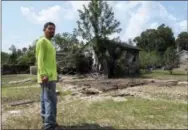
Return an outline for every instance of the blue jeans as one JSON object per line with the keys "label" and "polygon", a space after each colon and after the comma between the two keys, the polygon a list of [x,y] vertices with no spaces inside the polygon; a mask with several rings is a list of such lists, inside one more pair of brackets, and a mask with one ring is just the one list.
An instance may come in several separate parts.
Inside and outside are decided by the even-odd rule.
{"label": "blue jeans", "polygon": [[56,82],[54,81],[50,81],[46,83],[42,83],[41,86],[41,115],[44,127],[44,129],[54,129],[56,126],[56,122],[57,124],[56,120],[57,110],[57,103],[56,86]]}

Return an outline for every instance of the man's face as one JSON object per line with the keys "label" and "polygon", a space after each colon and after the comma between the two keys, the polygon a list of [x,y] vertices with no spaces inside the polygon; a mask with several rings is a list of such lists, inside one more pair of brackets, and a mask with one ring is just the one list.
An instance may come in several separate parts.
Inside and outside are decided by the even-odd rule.
{"label": "man's face", "polygon": [[44,31],[46,36],[50,37],[51,38],[54,36],[55,32],[55,26],[53,25],[48,25],[46,29]]}

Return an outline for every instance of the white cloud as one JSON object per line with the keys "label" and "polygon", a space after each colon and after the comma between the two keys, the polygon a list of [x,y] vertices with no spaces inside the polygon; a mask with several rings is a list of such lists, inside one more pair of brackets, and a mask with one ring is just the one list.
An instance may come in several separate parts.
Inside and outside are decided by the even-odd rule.
{"label": "white cloud", "polygon": [[66,9],[67,8],[63,8],[64,16],[65,19],[68,20],[74,20],[78,19],[78,11],[79,9],[83,9],[83,5],[87,6],[89,2],[90,1],[68,1],[67,5],[70,7]]}
{"label": "white cloud", "polygon": [[[42,10],[37,13],[38,12],[34,11],[34,8],[28,7],[22,7],[20,8],[23,15],[29,20],[34,23],[39,24],[43,24],[48,21],[57,22],[61,21],[60,20],[60,15],[61,11],[63,13],[62,17],[67,20],[74,20],[78,18],[78,9],[82,9],[83,5],[88,5],[89,1],[68,1],[65,5],[64,7],[60,6],[61,5],[56,5]],[[69,8],[65,8],[66,4]]]}
{"label": "white cloud", "polygon": [[75,18],[75,13],[74,12],[69,10],[70,9],[63,9],[63,14],[65,19],[68,20],[74,20]]}
{"label": "white cloud", "polygon": [[77,12],[78,9],[82,9],[83,5],[87,6],[88,5],[90,1],[68,1],[69,3],[72,7],[72,11]]}
{"label": "white cloud", "polygon": [[113,8],[117,11],[123,11],[125,13],[127,11],[131,11],[129,10],[133,11],[131,10],[136,9],[134,8],[143,3],[143,1],[133,1],[135,2],[131,1],[119,1],[115,3],[112,3],[114,4],[110,6],[115,7]]}
{"label": "white cloud", "polygon": [[[126,17],[127,18],[123,20],[126,22],[127,22],[126,27],[124,25],[123,30],[124,30],[120,35],[122,40],[126,41],[130,38],[133,38],[140,35],[141,32],[149,28],[153,28],[156,29],[160,24],[165,23],[166,26],[172,27],[173,31],[176,30],[176,33],[185,28],[186,25],[184,20],[180,24],[177,18],[172,14],[168,12],[166,8],[159,2],[153,1],[133,1],[127,2],[119,1],[117,5],[116,6],[116,10],[120,9],[123,15],[122,17]],[[177,26],[177,23],[179,23],[179,26]]]}
{"label": "white cloud", "polygon": [[150,24],[149,28],[154,29],[158,29],[156,28],[160,25],[159,24],[158,22],[153,22],[155,23]]}
{"label": "white cloud", "polygon": [[[133,38],[140,35],[141,32],[149,28],[151,28],[156,29],[160,24],[164,23],[168,26],[172,28],[175,33],[175,37],[180,31],[186,30],[187,26],[186,20],[180,21],[179,20],[179,19],[169,12],[167,10],[160,2],[152,1],[108,1],[108,4],[113,7],[113,10],[115,14],[115,18],[120,21],[121,25],[122,31],[119,35],[120,36],[121,40],[127,41],[129,38]],[[47,8],[42,10],[37,13],[34,9],[27,7],[21,7],[22,14],[29,20],[33,22],[33,23],[42,24],[47,21],[51,21],[56,22],[60,21],[60,12],[61,14],[62,12],[61,17],[65,20],[71,20],[77,22],[75,21],[79,18],[77,9],[82,9],[83,5],[88,5],[89,1],[67,1],[64,6],[60,6],[58,5]],[[109,37],[119,36],[115,34],[111,36]]]}
{"label": "white cloud", "polygon": [[61,9],[62,8],[58,5],[50,7],[46,9],[44,9],[42,10],[37,13],[38,12],[34,11],[34,9],[27,7],[22,7],[20,8],[22,13],[27,19],[36,24],[44,24],[44,23],[49,21],[54,22],[59,22],[59,16]]}
{"label": "white cloud", "polygon": [[187,22],[187,20],[181,20],[183,21],[178,21],[175,23],[174,23],[172,27],[175,35],[175,38],[177,38],[178,34],[184,31],[187,31],[188,27]]}
{"label": "white cloud", "polygon": [[186,31],[187,31],[188,27],[187,22],[188,24],[187,20],[184,20],[180,22],[179,25],[181,29],[181,30]]}
{"label": "white cloud", "polygon": [[136,13],[132,12],[130,19],[122,39],[123,40],[127,41],[130,38],[134,38],[134,37],[139,35],[143,30],[145,26],[150,19],[151,17],[149,13],[150,13],[149,2],[145,2],[147,3],[141,4],[141,7],[137,9],[139,10],[136,11]]}

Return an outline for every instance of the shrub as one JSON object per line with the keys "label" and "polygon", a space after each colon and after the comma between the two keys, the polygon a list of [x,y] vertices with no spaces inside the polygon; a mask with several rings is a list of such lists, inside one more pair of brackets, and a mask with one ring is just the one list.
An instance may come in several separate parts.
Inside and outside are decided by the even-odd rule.
{"label": "shrub", "polygon": [[1,72],[2,70],[2,74],[25,74],[29,73],[29,65],[16,65],[4,64],[2,67],[2,68]]}
{"label": "shrub", "polygon": [[92,68],[92,57],[87,57],[81,54],[82,55],[77,55],[75,56],[76,66],[76,72],[81,74],[90,72]]}

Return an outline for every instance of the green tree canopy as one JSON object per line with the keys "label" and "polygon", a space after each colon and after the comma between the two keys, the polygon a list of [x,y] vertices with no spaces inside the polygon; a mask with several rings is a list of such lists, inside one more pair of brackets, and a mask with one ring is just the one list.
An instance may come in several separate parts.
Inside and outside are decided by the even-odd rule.
{"label": "green tree canopy", "polygon": [[176,45],[179,47],[180,51],[183,50],[188,50],[188,32],[181,32],[178,36],[178,38],[176,40]]}
{"label": "green tree canopy", "polygon": [[120,22],[115,19],[114,13],[112,9],[107,3],[107,2],[100,0],[91,0],[91,1],[87,7],[84,4],[83,6],[83,10],[78,10],[80,19],[77,21],[78,27],[76,30],[77,34],[87,41],[93,41],[92,44],[93,48],[95,52],[98,63],[97,64],[97,68],[99,64],[101,62],[104,55],[104,49],[99,41],[100,41],[101,38],[106,38],[112,34],[115,33],[119,33],[121,30],[121,28],[119,28]]}
{"label": "green tree canopy", "polygon": [[168,47],[175,47],[175,40],[173,32],[171,28],[167,26],[164,25],[166,24],[164,24],[160,25],[157,29],[148,29],[142,32],[140,36],[136,37],[134,40],[135,43],[136,41],[137,46],[144,50],[148,52],[153,51],[157,51],[161,53],[164,53]]}

